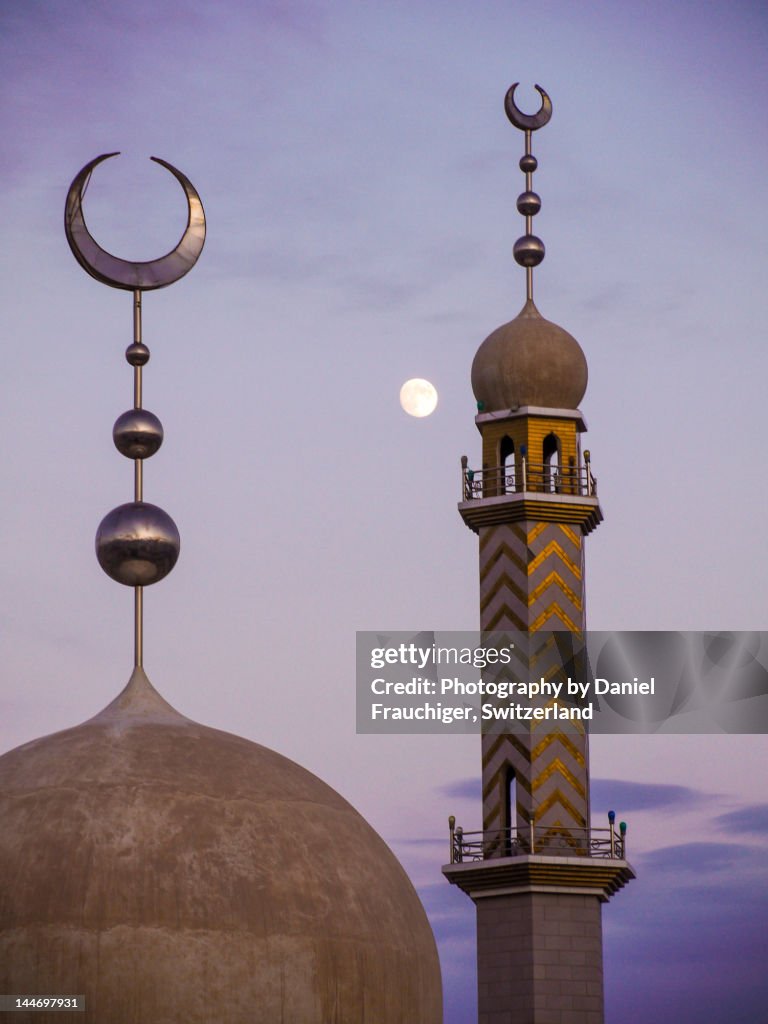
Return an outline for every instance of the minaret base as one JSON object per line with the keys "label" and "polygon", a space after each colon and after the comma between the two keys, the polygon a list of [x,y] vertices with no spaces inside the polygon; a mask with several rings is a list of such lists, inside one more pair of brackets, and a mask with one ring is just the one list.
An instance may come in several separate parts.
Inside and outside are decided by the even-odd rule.
{"label": "minaret base", "polygon": [[442,872],[472,898],[477,910],[478,1024],[604,1024],[601,907],[611,894],[635,876],[627,861],[533,856],[446,865]]}

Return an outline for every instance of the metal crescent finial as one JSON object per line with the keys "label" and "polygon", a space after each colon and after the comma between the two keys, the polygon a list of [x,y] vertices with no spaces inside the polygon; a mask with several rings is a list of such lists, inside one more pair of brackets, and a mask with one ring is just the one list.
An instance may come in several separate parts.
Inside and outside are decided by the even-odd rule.
{"label": "metal crescent finial", "polygon": [[135,292],[163,288],[177,281],[192,269],[203,248],[206,231],[205,215],[199,194],[183,173],[162,159],[155,157],[150,158],[171,172],[180,183],[186,195],[188,210],[187,225],[176,247],[159,259],[143,262],[128,261],[114,256],[99,246],[88,230],[82,208],[83,195],[93,169],[102,162],[119,154],[107,153],[96,158],[84,166],[74,179],[68,191],[65,209],[65,233],[74,256],[86,272],[99,281],[113,287]]}
{"label": "metal crescent finial", "polygon": [[514,102],[514,94],[519,83],[515,82],[507,91],[504,103],[506,114],[511,123],[525,133],[525,153],[519,162],[520,169],[524,172],[526,181],[525,191],[518,196],[517,209],[525,218],[525,234],[516,241],[513,248],[513,254],[516,262],[526,269],[526,293],[529,304],[533,302],[533,269],[541,263],[545,255],[545,246],[541,239],[532,233],[532,220],[541,208],[541,197],[533,190],[532,177],[539,163],[531,150],[532,132],[544,126],[549,122],[552,112],[552,103],[547,93],[538,84],[534,85],[541,98],[541,105],[539,111],[532,115],[523,114]]}
{"label": "metal crescent finial", "polygon": [[504,104],[507,117],[514,126],[523,131],[535,131],[548,123],[552,114],[552,103],[547,93],[537,84],[535,88],[541,96],[542,103],[538,113],[531,115],[527,115],[521,112],[514,102],[514,93],[520,82],[516,82],[510,87],[506,94]]}
{"label": "metal crescent finial", "polygon": [[142,292],[165,287],[177,281],[193,268],[203,248],[206,230],[205,216],[200,196],[185,175],[169,163],[157,157],[150,158],[172,173],[182,186],[187,200],[187,225],[176,247],[164,256],[153,261],[139,262],[117,258],[99,246],[88,231],[82,208],[83,196],[94,167],[118,153],[107,153],[97,157],[84,166],[71,183],[67,194],[64,221],[67,240],[76,259],[88,274],[105,285],[133,292],[133,343],[126,348],[125,358],[133,370],[134,407],[118,417],[113,429],[113,440],[119,452],[134,462],[134,500],[116,507],[102,519],[96,534],[96,557],[105,573],[116,581],[134,589],[134,663],[136,670],[143,667],[143,592],[145,587],[161,580],[174,568],[180,551],[179,532],[171,517],[159,507],[144,501],[143,462],[160,448],[164,430],[158,418],[142,406],[143,370],[151,355],[142,338]]}

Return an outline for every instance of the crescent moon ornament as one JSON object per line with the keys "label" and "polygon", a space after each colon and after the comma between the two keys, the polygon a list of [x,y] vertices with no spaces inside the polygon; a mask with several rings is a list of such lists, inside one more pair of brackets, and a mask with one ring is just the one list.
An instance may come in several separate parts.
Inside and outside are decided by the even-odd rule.
{"label": "crescent moon ornament", "polygon": [[504,104],[507,117],[514,126],[524,131],[535,131],[548,123],[552,114],[552,103],[547,93],[538,85],[534,85],[541,97],[541,106],[538,112],[532,115],[527,115],[521,112],[514,101],[514,93],[520,82],[513,84],[506,93]]}
{"label": "crescent moon ornament", "polygon": [[176,247],[159,259],[143,262],[135,262],[115,257],[99,246],[88,230],[82,208],[83,196],[93,170],[100,163],[119,154],[115,152],[101,155],[86,164],[72,181],[67,196],[65,210],[65,232],[70,247],[76,259],[86,272],[97,280],[112,287],[136,292],[158,289],[172,284],[188,273],[195,264],[203,248],[206,231],[205,215],[199,194],[183,173],[169,163],[157,157],[150,158],[171,172],[181,184],[187,200],[188,212],[187,225]]}

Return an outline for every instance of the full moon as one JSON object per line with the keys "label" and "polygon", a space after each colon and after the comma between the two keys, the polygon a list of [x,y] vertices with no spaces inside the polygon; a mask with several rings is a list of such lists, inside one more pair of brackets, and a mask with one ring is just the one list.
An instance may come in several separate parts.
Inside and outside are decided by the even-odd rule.
{"label": "full moon", "polygon": [[425,417],[431,414],[437,406],[438,398],[436,389],[429,381],[419,378],[414,378],[405,382],[400,389],[400,403],[404,411],[413,417]]}

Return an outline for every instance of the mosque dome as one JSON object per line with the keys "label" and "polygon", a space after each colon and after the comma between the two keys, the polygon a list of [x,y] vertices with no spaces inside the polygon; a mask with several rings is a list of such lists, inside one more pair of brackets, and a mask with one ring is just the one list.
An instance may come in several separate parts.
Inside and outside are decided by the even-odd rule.
{"label": "mosque dome", "polygon": [[[340,795],[302,767],[265,747],[185,718],[163,700],[139,668],[123,691],[106,709],[82,725],[27,743],[0,758],[0,993],[85,994],[85,1020],[121,1024],[277,1024],[440,1024],[443,1017],[440,972],[433,935],[417,895],[394,855],[368,824]],[[49,1014],[36,1012],[33,1020],[44,1024]]]}
{"label": "mosque dome", "polygon": [[472,389],[482,411],[490,412],[514,409],[527,406],[576,410],[585,393],[588,375],[586,359],[576,339],[561,327],[543,318],[532,301],[528,300],[516,318],[497,329],[486,338],[476,353],[471,372]]}

